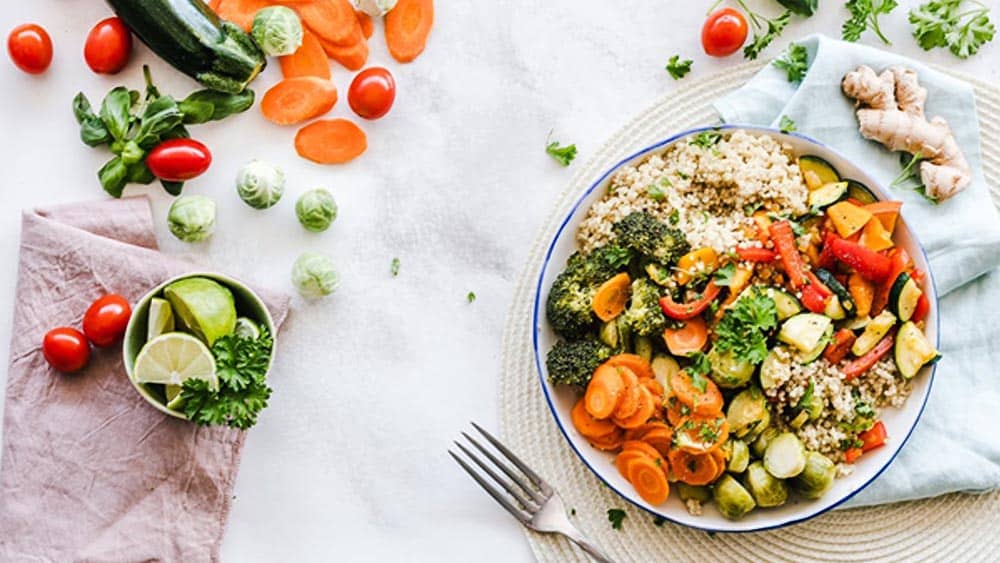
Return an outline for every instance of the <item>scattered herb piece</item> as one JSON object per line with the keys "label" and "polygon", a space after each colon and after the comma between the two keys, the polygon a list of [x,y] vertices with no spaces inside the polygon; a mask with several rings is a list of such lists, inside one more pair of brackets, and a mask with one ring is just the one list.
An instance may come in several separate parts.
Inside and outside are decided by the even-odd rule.
{"label": "scattered herb piece", "polygon": [[859,40],[864,31],[870,28],[885,45],[892,45],[891,41],[883,34],[879,24],[879,16],[889,14],[898,6],[897,0],[848,0],[845,5],[852,16],[842,25],[842,38],[847,41],[854,42]]}
{"label": "scattered herb piece", "polygon": [[392,277],[397,277],[399,273],[401,264],[399,257],[394,257],[392,260],[390,269]]}
{"label": "scattered herb piece", "polygon": [[747,204],[742,208],[746,216],[751,216],[764,205],[760,202],[756,202],[754,203]]}
{"label": "scattered herb piece", "polygon": [[782,115],[779,122],[779,128],[782,133],[788,133],[796,131],[796,125],[795,121],[790,118],[786,115]]}
{"label": "scattered herb piece", "polygon": [[734,263],[729,262],[716,270],[713,275],[713,279],[716,285],[722,287],[731,287],[733,282],[733,277],[735,274],[736,268]]}
{"label": "scattered herb piece", "polygon": [[786,9],[782,14],[772,19],[767,18],[760,14],[752,11],[743,0],[736,0],[739,5],[747,15],[749,22],[753,29],[753,39],[743,50],[744,57],[752,60],[757,58],[784,30],[790,20],[791,10]]}
{"label": "scattered herb piece", "polygon": [[571,516],[576,516],[576,510],[575,508],[571,508]]}
{"label": "scattered herb piece", "polygon": [[[712,367],[707,355],[699,351],[695,351],[686,356],[692,363],[684,369],[692,377],[693,381],[697,378],[706,375],[711,371]],[[703,393],[708,382],[702,381],[701,385],[695,384]]]}
{"label": "scattered herb piece", "polygon": [[800,83],[804,78],[808,70],[808,55],[806,47],[792,42],[781,56],[775,59],[772,64],[777,68],[784,70],[787,76],[787,80],[792,83]]}
{"label": "scattered herb piece", "polygon": [[611,523],[613,529],[618,530],[622,530],[622,523],[627,515],[624,510],[614,508],[612,509],[608,509],[607,512],[608,519]]}
{"label": "scattered herb piece", "polygon": [[690,142],[691,144],[704,149],[708,149],[716,145],[721,140],[722,136],[718,131],[713,130],[711,131],[702,131],[693,137]]}
{"label": "scattered herb piece", "polygon": [[575,144],[565,146],[561,146],[557,140],[547,144],[546,151],[552,158],[563,166],[569,166],[571,162],[576,158],[577,150]]}
{"label": "scattered herb piece", "polygon": [[899,174],[890,184],[890,188],[909,189],[914,191],[921,195],[926,201],[935,205],[940,202],[927,194],[926,187],[923,183],[920,176],[919,165],[924,159],[922,153],[918,152],[912,155],[904,152],[900,152],[900,161],[902,168]]}
{"label": "scattered herb piece", "polygon": [[664,518],[657,516],[656,515],[653,519],[653,524],[658,527],[662,527],[663,525],[666,521]]}
{"label": "scattered herb piece", "polygon": [[653,184],[648,186],[646,190],[647,195],[652,199],[656,201],[662,201],[667,197],[663,190],[658,184]]}
{"label": "scattered herb piece", "polygon": [[679,55],[674,55],[670,57],[665,68],[674,80],[678,80],[684,77],[690,72],[693,63],[692,59],[680,60]]}
{"label": "scattered herb piece", "polygon": [[759,289],[755,289],[746,295],[740,298],[723,316],[715,328],[717,337],[715,345],[721,352],[731,351],[736,358],[745,360],[755,365],[762,363],[768,354],[767,339],[769,332],[777,326],[777,313],[774,300]]}
{"label": "scattered herb piece", "polygon": [[470,291],[467,295],[467,302],[471,304],[472,303],[477,299],[476,295],[474,292]]}
{"label": "scattered herb piece", "polygon": [[968,2],[976,6],[961,13],[958,9],[964,4],[963,0],[935,0],[925,3],[910,11],[908,18],[913,27],[913,35],[923,49],[928,50],[938,47],[946,47],[956,56],[964,59],[977,53],[981,46],[993,39],[996,30],[989,18],[990,9],[977,1]]}
{"label": "scattered herb piece", "polygon": [[809,384],[797,404],[797,408],[802,409],[808,409],[811,407],[813,398],[815,391],[815,384],[814,380],[810,379]]}
{"label": "scattered herb piece", "polygon": [[691,179],[689,175],[682,171],[679,170],[675,172],[676,175],[682,179],[687,180]]}
{"label": "scattered herb piece", "polygon": [[679,223],[680,217],[678,209],[674,209],[668,217],[668,221],[670,225],[675,225]]}
{"label": "scattered herb piece", "polygon": [[809,17],[813,15],[817,9],[818,5],[818,0],[776,0],[779,4],[794,13],[805,17]]}

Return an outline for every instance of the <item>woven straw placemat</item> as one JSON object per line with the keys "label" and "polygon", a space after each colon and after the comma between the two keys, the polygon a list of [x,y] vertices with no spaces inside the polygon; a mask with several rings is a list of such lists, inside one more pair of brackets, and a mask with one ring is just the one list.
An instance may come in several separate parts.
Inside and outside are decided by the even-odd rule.
{"label": "woven straw placemat", "polygon": [[[504,334],[499,395],[501,433],[507,444],[559,490],[568,507],[577,507],[575,519],[582,529],[617,561],[795,561],[818,560],[859,561],[969,561],[1000,560],[1000,492],[980,495],[953,494],[926,500],[830,512],[801,524],[767,532],[714,535],[668,523],[655,527],[652,516],[630,505],[601,484],[575,456],[555,425],[540,389],[531,344],[533,294],[546,248],[575,200],[595,178],[626,156],[670,134],[694,126],[715,123],[719,119],[710,103],[746,82],[764,63],[747,63],[718,75],[692,82],[658,101],[613,136],[589,161],[581,165],[534,242],[528,262],[516,287]],[[985,173],[996,203],[1000,197],[1000,89],[967,76],[958,76],[974,86],[979,112]],[[528,540],[539,562],[589,561],[583,553],[562,538],[527,532]],[[625,509],[628,516],[621,531],[611,529],[605,511],[613,507]]]}

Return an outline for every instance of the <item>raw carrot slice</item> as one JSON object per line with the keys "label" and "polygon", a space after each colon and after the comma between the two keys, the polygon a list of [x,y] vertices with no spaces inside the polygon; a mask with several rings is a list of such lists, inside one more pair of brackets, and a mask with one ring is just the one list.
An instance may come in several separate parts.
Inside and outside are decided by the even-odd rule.
{"label": "raw carrot slice", "polygon": [[354,43],[361,34],[361,28],[355,11],[349,0],[315,0],[309,3],[297,4],[295,8],[305,25],[322,39],[336,45],[348,45]]}
{"label": "raw carrot slice", "polygon": [[636,413],[640,407],[641,387],[638,379],[634,373],[627,368],[621,367],[616,367],[623,380],[624,385],[624,389],[621,397],[613,415],[615,420],[628,418]]}
{"label": "raw carrot slice", "polygon": [[636,458],[629,463],[627,469],[628,479],[641,497],[650,504],[657,505],[666,501],[669,495],[669,485],[666,474],[661,465],[657,464],[655,460],[647,458]]}
{"label": "raw carrot slice", "polygon": [[709,454],[695,455],[680,449],[672,449],[669,454],[670,467],[679,481],[695,486],[707,485],[715,479],[719,471],[715,458]]}
{"label": "raw carrot slice", "polygon": [[726,456],[722,449],[720,448],[714,450],[709,454],[715,460],[717,467],[717,471],[712,481],[713,482],[719,478],[725,473],[727,466],[727,461]]}
{"label": "raw carrot slice", "polygon": [[628,440],[623,443],[622,448],[623,452],[633,450],[641,452],[654,459],[660,457],[659,451],[642,441],[636,440]]}
{"label": "raw carrot slice", "polygon": [[628,474],[628,466],[633,461],[640,458],[649,458],[648,454],[638,450],[623,450],[615,457],[615,465],[621,475],[627,480],[629,479]]}
{"label": "raw carrot slice", "polygon": [[664,388],[659,382],[651,378],[646,379],[640,379],[640,384],[644,386],[653,396],[655,401],[661,404],[664,394]]}
{"label": "raw carrot slice", "polygon": [[358,30],[358,40],[352,43],[344,45],[340,45],[334,44],[328,41],[321,41],[321,45],[328,56],[336,61],[349,70],[359,70],[366,64],[369,53],[368,43]]}
{"label": "raw carrot slice", "polygon": [[571,411],[571,419],[576,430],[583,436],[589,438],[600,438],[608,435],[618,430],[617,426],[609,420],[599,420],[592,417],[586,410],[582,397]]}
{"label": "raw carrot slice", "polygon": [[311,76],[283,79],[266,92],[261,101],[260,107],[265,118],[280,125],[287,125],[300,123],[327,113],[336,104],[338,96],[336,87],[332,81]]}
{"label": "raw carrot slice", "polygon": [[673,440],[673,431],[668,427],[651,429],[643,435],[642,441],[650,445],[658,451],[662,456],[666,456],[669,452],[672,446]]}
{"label": "raw carrot slice", "polygon": [[391,54],[397,61],[404,63],[413,61],[424,49],[433,24],[434,16],[433,0],[400,0],[392,10],[385,16],[385,33],[387,46]]}
{"label": "raw carrot slice", "polygon": [[661,429],[666,429],[670,430],[670,426],[661,421],[653,421],[644,424],[636,428],[625,430],[625,440],[631,440],[642,441],[644,435],[652,430]]}
{"label": "raw carrot slice", "polygon": [[727,419],[721,414],[707,416],[694,414],[681,420],[675,429],[676,438],[675,443],[678,448],[693,454],[707,454],[719,448],[728,438],[729,432]]}
{"label": "raw carrot slice", "polygon": [[329,80],[331,77],[330,64],[327,56],[316,36],[307,29],[303,29],[303,43],[294,54],[280,57],[279,61],[283,77],[287,79],[305,76],[312,76]]}
{"label": "raw carrot slice", "polygon": [[595,371],[589,383],[584,396],[586,410],[594,417],[598,419],[606,419],[613,414],[621,398],[624,388],[624,381],[618,369],[603,363]]}
{"label": "raw carrot slice", "polygon": [[258,11],[271,5],[271,0],[220,0],[216,8],[216,12],[220,18],[230,21],[248,33],[251,31],[254,17]]}
{"label": "raw carrot slice", "polygon": [[351,121],[344,119],[317,120],[299,130],[295,138],[295,147],[298,154],[304,158],[320,164],[344,164],[363,154],[367,148],[367,140],[364,131]]}
{"label": "raw carrot slice", "polygon": [[627,273],[620,273],[600,285],[592,299],[592,308],[597,317],[602,321],[607,322],[615,318],[624,311],[630,294],[631,280]]}
{"label": "raw carrot slice", "polygon": [[638,386],[640,393],[639,406],[635,413],[629,417],[625,418],[613,418],[614,422],[619,426],[626,429],[632,428],[636,428],[646,423],[655,414],[657,406],[651,394],[642,386]]}
{"label": "raw carrot slice", "polygon": [[700,386],[696,386],[691,378],[683,369],[670,376],[669,385],[671,390],[678,400],[692,410],[695,414],[712,415],[721,414],[723,406],[723,396],[715,383],[704,377],[699,380],[699,385],[704,382],[704,391]]}
{"label": "raw carrot slice", "polygon": [[648,378],[653,378],[654,374],[650,362],[638,355],[634,354],[617,354],[606,361],[612,365],[625,367],[631,370],[635,375],[641,379]]}
{"label": "raw carrot slice", "polygon": [[663,338],[666,345],[671,354],[682,357],[702,349],[706,344],[708,337],[707,325],[701,317],[695,317],[685,321],[681,328],[667,328],[663,333]]}
{"label": "raw carrot slice", "polygon": [[605,436],[590,438],[588,440],[592,447],[606,451],[611,451],[619,449],[622,444],[624,432],[617,428],[616,430]]}
{"label": "raw carrot slice", "polygon": [[365,39],[369,39],[374,34],[374,23],[371,16],[359,10],[356,10],[356,15],[361,29]]}

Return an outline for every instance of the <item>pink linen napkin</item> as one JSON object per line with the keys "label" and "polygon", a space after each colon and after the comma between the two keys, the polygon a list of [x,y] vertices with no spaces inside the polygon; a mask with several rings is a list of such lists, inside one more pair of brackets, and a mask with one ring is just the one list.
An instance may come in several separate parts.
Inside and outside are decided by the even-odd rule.
{"label": "pink linen napkin", "polygon": [[[134,302],[165,278],[196,269],[192,264],[158,253],[149,203],[144,197],[72,205],[23,213],[20,258],[6,394],[0,489],[0,561],[217,561],[246,432],[220,427],[205,428],[159,413],[139,396],[128,380],[122,364],[120,346],[95,350],[89,368],[75,375],[58,374],[48,367],[40,348],[44,332],[57,325],[79,326],[87,306],[103,293],[119,293]],[[284,321],[288,308],[288,296],[260,291],[278,326]]]}

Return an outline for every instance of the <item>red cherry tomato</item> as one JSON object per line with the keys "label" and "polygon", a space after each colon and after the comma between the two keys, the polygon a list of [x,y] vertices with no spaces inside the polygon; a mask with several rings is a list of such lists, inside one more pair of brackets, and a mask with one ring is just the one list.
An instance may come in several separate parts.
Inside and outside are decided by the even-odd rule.
{"label": "red cherry tomato", "polygon": [[156,177],[166,181],[181,182],[195,178],[207,170],[212,162],[212,157],[208,148],[203,144],[192,139],[172,139],[161,143],[148,154],[145,161],[149,169]]}
{"label": "red cherry tomato", "polygon": [[131,314],[131,308],[129,302],[122,296],[115,294],[109,294],[98,299],[87,309],[83,321],[83,330],[90,342],[99,347],[107,347],[113,345],[123,336]]}
{"label": "red cherry tomato", "polygon": [[87,64],[95,73],[104,74],[115,74],[124,68],[129,60],[132,49],[132,36],[130,31],[118,17],[109,17],[97,23],[91,30],[87,37],[84,49],[84,57]]}
{"label": "red cherry tomato", "polygon": [[380,118],[389,112],[394,102],[396,90],[395,82],[392,75],[386,68],[374,67],[363,71],[354,78],[350,86],[348,97],[349,105],[356,114],[363,118],[372,120]]}
{"label": "red cherry tomato", "polygon": [[41,26],[34,24],[24,24],[13,29],[8,36],[8,50],[10,58],[18,68],[27,73],[34,74],[43,73],[50,65],[53,55],[52,41],[49,35]]}
{"label": "red cherry tomato", "polygon": [[712,13],[704,23],[701,37],[703,48],[706,54],[718,57],[727,56],[739,50],[746,40],[748,33],[748,27],[747,22],[743,14],[732,8],[723,8]]}
{"label": "red cherry tomato", "polygon": [[43,354],[49,364],[58,371],[66,373],[77,372],[86,366],[90,358],[90,347],[85,335],[75,329],[67,327],[60,327],[50,331],[45,335],[43,343]]}

